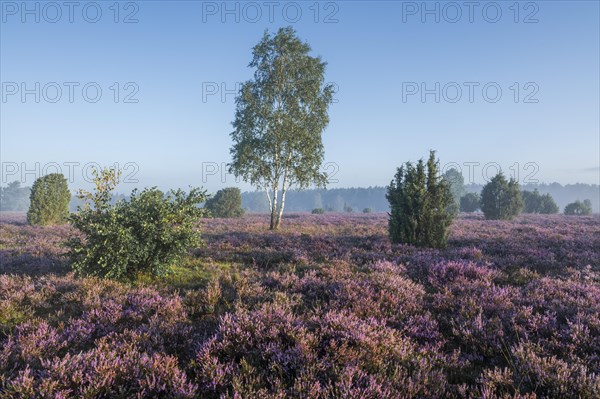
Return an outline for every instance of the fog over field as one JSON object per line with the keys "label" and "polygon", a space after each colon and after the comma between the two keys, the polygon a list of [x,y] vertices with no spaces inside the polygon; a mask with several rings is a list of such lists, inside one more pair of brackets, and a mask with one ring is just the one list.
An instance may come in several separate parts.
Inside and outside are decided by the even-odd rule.
{"label": "fog over field", "polygon": [[230,163],[231,132],[237,91],[255,72],[247,66],[264,31],[290,26],[312,47],[311,54],[327,62],[324,78],[334,89],[328,125],[322,136],[325,152],[321,169],[331,175],[330,188],[387,186],[398,164],[424,157],[431,148],[437,150],[443,167],[459,166],[467,183],[484,184],[498,167],[523,183],[599,184],[599,149],[598,5],[595,1],[483,2],[367,2],[231,2],[192,1],[173,4],[161,1],[90,5],[85,2],[70,6],[34,2],[28,10],[19,2],[2,1],[1,36],[2,109],[1,132],[2,186],[17,179],[29,187],[39,175],[60,170],[76,188],[89,187],[92,166],[120,165],[125,181],[118,190],[127,193],[134,187],[158,186],[162,189],[202,185],[212,193],[229,185],[252,191],[254,186],[228,173],[226,164]]}
{"label": "fog over field", "polygon": [[337,399],[480,398],[495,399],[600,399],[600,1],[508,1],[205,1],[201,0],[29,1],[0,0],[0,399],[200,398],[205,399]]}

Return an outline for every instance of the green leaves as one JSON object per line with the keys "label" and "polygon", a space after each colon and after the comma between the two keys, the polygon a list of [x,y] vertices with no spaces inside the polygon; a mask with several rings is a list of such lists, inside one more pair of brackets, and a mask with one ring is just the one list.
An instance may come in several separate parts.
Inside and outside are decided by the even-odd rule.
{"label": "green leaves", "polygon": [[592,209],[591,202],[588,198],[582,202],[578,200],[574,202],[567,205],[564,210],[564,215],[588,215],[592,214]]}
{"label": "green leaves", "polygon": [[64,223],[67,219],[69,208],[68,208],[71,197],[65,177],[61,174],[55,173],[38,178],[34,183],[31,190],[30,199],[30,206],[27,215],[28,224],[36,225],[51,225]]}
{"label": "green leaves", "polygon": [[477,193],[468,193],[461,197],[460,202],[460,211],[470,213],[477,211],[480,207],[480,195]]}
{"label": "green leaves", "polygon": [[[324,188],[328,176],[320,170],[324,155],[321,134],[329,123],[328,108],[333,98],[333,85],[324,83],[325,64],[319,57],[310,57],[310,46],[299,39],[292,27],[280,29],[273,37],[266,32],[261,41],[253,49],[253,58],[248,67],[255,68],[254,79],[244,83],[236,100],[236,110],[231,137],[234,144],[230,151],[232,156],[230,171],[237,177],[241,177],[259,189],[270,190],[273,194],[271,201],[272,218],[281,214],[284,205],[285,193],[288,187],[307,188],[312,184]],[[277,198],[280,188],[282,192],[282,201],[278,203]],[[274,226],[279,224],[279,215]]]}
{"label": "green leaves", "polygon": [[523,200],[518,183],[512,177],[508,182],[502,173],[499,173],[488,183],[484,186],[481,195],[481,209],[487,219],[497,219],[510,220],[520,213],[524,206]]}
{"label": "green leaves", "polygon": [[556,214],[560,211],[556,203],[550,194],[546,193],[546,194],[541,195],[536,188],[533,192],[527,191],[523,191],[522,195],[524,203],[524,213]]}
{"label": "green leaves", "polygon": [[432,150],[427,165],[420,159],[415,166],[409,162],[398,168],[394,180],[390,183],[386,197],[390,204],[391,210],[388,225],[391,241],[395,243],[406,243],[418,246],[440,248],[445,247],[448,237],[448,229],[455,215],[455,206],[449,182],[438,176],[438,163],[435,158],[435,154]]}
{"label": "green leaves", "polygon": [[242,200],[240,188],[230,187],[218,191],[215,196],[206,201],[204,208],[210,213],[210,216],[220,218],[236,218],[244,215],[244,209],[241,208]]}
{"label": "green leaves", "polygon": [[83,234],[71,239],[68,244],[73,268],[80,273],[118,279],[132,279],[142,272],[157,276],[163,276],[169,272],[170,266],[181,259],[189,249],[200,244],[200,236],[195,227],[195,222],[206,213],[198,205],[206,200],[206,192],[198,188],[192,188],[188,194],[181,190],[171,191],[165,195],[155,187],[145,189],[140,192],[134,190],[129,201],[120,201],[113,205],[109,205],[114,184],[102,184],[103,178],[111,173],[105,170],[98,177],[96,192],[86,197],[96,201],[94,209],[88,206],[81,208],[71,218],[71,224]]}

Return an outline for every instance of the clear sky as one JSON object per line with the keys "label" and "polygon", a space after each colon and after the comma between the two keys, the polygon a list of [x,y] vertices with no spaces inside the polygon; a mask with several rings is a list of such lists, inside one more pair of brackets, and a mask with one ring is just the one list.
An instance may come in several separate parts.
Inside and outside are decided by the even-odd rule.
{"label": "clear sky", "polygon": [[202,185],[211,191],[227,186],[250,187],[219,171],[228,162],[236,83],[251,78],[251,50],[265,31],[291,25],[328,64],[327,80],[337,85],[336,101],[330,108],[331,123],[324,133],[326,168],[334,177],[330,187],[387,185],[399,164],[427,156],[429,149],[437,149],[442,165],[460,165],[467,181],[482,182],[499,167],[522,182],[599,183],[600,170],[599,81],[599,1],[417,2],[388,1],[288,2],[264,1],[251,2],[155,1],[124,2],[17,2],[1,0],[2,18],[0,27],[1,137],[2,184],[25,177],[26,185],[37,175],[58,168],[73,181],[73,187],[81,186],[87,165],[120,165],[128,181],[139,180],[138,185],[168,188]]}

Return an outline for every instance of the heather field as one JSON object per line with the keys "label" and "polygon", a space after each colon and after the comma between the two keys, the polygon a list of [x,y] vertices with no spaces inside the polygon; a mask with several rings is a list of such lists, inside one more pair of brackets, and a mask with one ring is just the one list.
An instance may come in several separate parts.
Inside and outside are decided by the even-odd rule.
{"label": "heather field", "polygon": [[142,276],[133,284],[73,276],[65,258],[64,240],[73,233],[68,226],[40,227],[26,225],[23,214],[3,214],[0,223],[0,398],[242,398],[600,398],[600,221],[598,217],[536,216],[523,215],[512,221],[489,221],[476,216],[462,216],[453,223],[447,250],[436,250],[389,244],[386,214],[285,215],[280,232],[267,231],[268,216],[250,215],[240,219],[204,219],[198,224],[205,244],[198,248],[167,277],[160,279]]}

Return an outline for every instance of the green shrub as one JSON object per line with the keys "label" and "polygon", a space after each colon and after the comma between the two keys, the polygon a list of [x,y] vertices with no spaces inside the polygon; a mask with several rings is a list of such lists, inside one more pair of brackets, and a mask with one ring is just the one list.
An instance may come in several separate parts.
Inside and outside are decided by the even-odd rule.
{"label": "green shrub", "polygon": [[44,225],[61,224],[66,221],[69,213],[69,204],[71,197],[65,177],[61,174],[55,173],[38,178],[34,183],[31,190],[30,199],[30,205],[27,214],[27,220],[29,224],[36,225]]}
{"label": "green shrub", "polygon": [[324,214],[325,212],[326,211],[322,208],[316,208],[312,210],[312,214]]}
{"label": "green shrub", "polygon": [[368,207],[363,209],[363,213],[372,213],[372,209]]}
{"label": "green shrub", "polygon": [[512,177],[508,182],[502,173],[499,173],[488,183],[483,188],[481,198],[481,209],[487,219],[496,219],[509,220],[518,215],[522,210],[524,205],[521,193],[517,182]]}
{"label": "green shrub", "polygon": [[559,213],[559,209],[556,203],[550,194],[541,195],[536,188],[533,192],[527,191],[523,191],[522,193],[524,204],[524,213],[554,214]]}
{"label": "green shrub", "polygon": [[242,217],[244,214],[244,209],[241,208],[242,200],[240,188],[230,187],[218,191],[215,196],[207,200],[204,208],[209,211],[212,217],[223,218],[229,218]]}
{"label": "green shrub", "polygon": [[578,200],[574,202],[567,205],[564,210],[564,215],[590,215],[592,212],[591,200],[587,199],[582,202]]}
{"label": "green shrub", "polygon": [[477,193],[468,193],[460,198],[460,211],[470,213],[475,212],[480,209],[480,195]]}
{"label": "green shrub", "polygon": [[548,193],[547,193],[541,196],[541,204],[539,209],[539,213],[542,214],[556,214],[559,212],[559,208],[552,196]]}
{"label": "green shrub", "polygon": [[439,163],[435,158],[435,152],[431,151],[427,165],[420,159],[415,166],[409,162],[399,168],[388,189],[386,197],[390,203],[391,211],[389,221],[389,232],[392,243],[406,243],[427,247],[442,248],[446,246],[449,233],[448,229],[455,215],[456,208],[449,184],[444,178],[438,176]]}
{"label": "green shrub", "polygon": [[110,204],[111,194],[118,181],[118,175],[114,170],[105,169],[96,174],[96,191],[93,193],[81,191],[78,197],[89,202],[70,217],[72,225],[84,235],[73,237],[68,243],[73,269],[82,274],[119,279],[133,279],[141,274],[149,274],[155,276],[163,276],[169,272],[170,266],[186,255],[189,249],[199,245],[201,237],[194,227],[196,220],[206,212],[198,205],[206,200],[205,192],[197,188],[192,189],[188,194],[180,190],[169,192],[166,196],[156,188],[145,189],[140,192],[134,190],[129,201],[122,200],[113,205]]}

